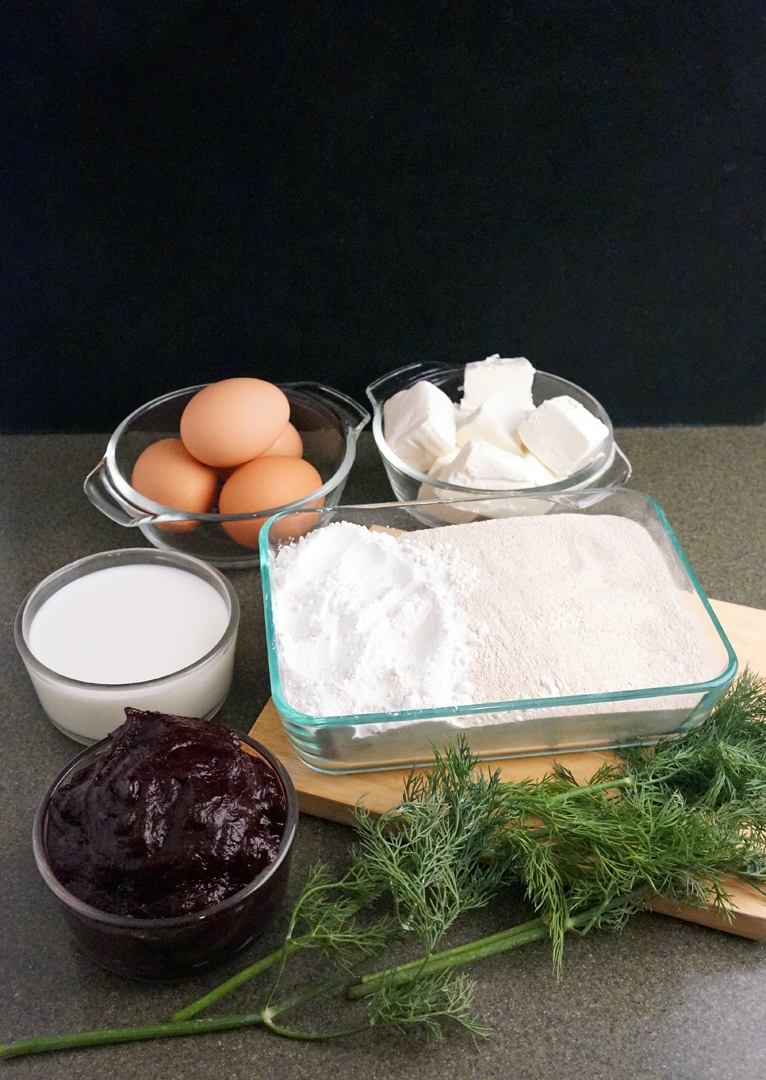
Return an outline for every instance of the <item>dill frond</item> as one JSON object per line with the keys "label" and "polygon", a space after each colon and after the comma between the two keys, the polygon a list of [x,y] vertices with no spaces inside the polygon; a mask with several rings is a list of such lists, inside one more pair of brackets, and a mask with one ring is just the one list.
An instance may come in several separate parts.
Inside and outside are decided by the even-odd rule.
{"label": "dill frond", "polygon": [[[398,808],[375,821],[362,807],[356,813],[357,840],[347,872],[335,881],[326,866],[315,867],[295,905],[282,946],[177,1013],[169,1023],[27,1040],[0,1047],[0,1058],[77,1047],[259,1026],[287,1038],[329,1038],[382,1026],[398,1031],[421,1030],[432,1038],[442,1039],[444,1023],[458,1023],[475,1039],[487,1033],[473,1014],[473,984],[458,971],[463,965],[548,938],[556,971],[561,969],[566,934],[618,927],[659,894],[690,904],[727,904],[726,879],[733,874],[766,885],[766,682],[746,670],[702,725],[653,748],[625,748],[617,765],[603,765],[586,784],[579,785],[563,763],[539,781],[501,782],[499,773],[480,767],[464,738],[435,756],[433,767],[412,773]],[[521,884],[536,916],[525,923],[504,927],[488,937],[445,948],[442,940],[462,914],[485,905],[508,886]],[[303,1032],[282,1025],[280,1017],[330,996],[364,1014],[349,1026],[328,1032]],[[276,970],[265,1004],[258,1010],[223,1018],[192,1018],[266,970]],[[324,979],[278,1002],[282,973],[305,949],[319,949],[330,967]],[[416,957],[378,971],[366,970],[396,942]]]}
{"label": "dill frond", "polygon": [[367,1000],[370,1023],[404,1033],[413,1028],[422,1031],[432,1040],[440,1042],[444,1039],[443,1022],[450,1019],[469,1032],[475,1042],[489,1035],[489,1030],[477,1021],[472,1012],[474,983],[464,975],[447,972],[435,976],[407,982],[403,984],[384,979],[377,986],[374,992]]}

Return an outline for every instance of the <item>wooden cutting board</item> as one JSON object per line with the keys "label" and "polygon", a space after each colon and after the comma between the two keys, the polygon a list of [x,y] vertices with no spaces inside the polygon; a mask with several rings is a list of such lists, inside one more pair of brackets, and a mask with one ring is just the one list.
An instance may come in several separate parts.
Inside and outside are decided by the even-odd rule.
{"label": "wooden cutting board", "polygon": [[[352,808],[361,801],[372,813],[383,813],[399,804],[409,769],[345,774],[327,774],[314,771],[296,757],[273,703],[269,700],[251,730],[251,735],[274,752],[287,768],[298,792],[301,812],[346,824],[350,823]],[[652,906],[655,911],[748,937],[766,940],[766,897],[753,887],[737,880],[726,882],[732,898],[731,917],[709,908],[697,909],[659,898]],[[739,659],[740,670],[748,666],[757,673],[766,675],[766,611],[720,601],[710,601]],[[503,780],[539,778],[551,770],[555,756],[535,756],[491,761],[491,768],[500,769]],[[562,754],[561,759],[580,782],[587,780],[605,760],[613,759],[608,751],[587,751]]]}

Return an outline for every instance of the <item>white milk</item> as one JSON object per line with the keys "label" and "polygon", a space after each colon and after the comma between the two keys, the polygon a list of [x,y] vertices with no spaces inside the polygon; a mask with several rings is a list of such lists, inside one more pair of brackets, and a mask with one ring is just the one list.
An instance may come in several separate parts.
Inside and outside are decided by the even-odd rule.
{"label": "white milk", "polygon": [[102,568],[68,583],[46,600],[35,615],[27,633],[27,645],[34,656],[49,669],[79,683],[66,683],[36,669],[29,672],[43,707],[54,724],[79,741],[99,740],[124,721],[125,706],[203,717],[212,715],[221,706],[230,685],[236,634],[226,648],[213,654],[202,664],[185,671],[214,649],[225,633],[230,617],[228,605],[216,589],[194,574],[166,565],[134,564]]}

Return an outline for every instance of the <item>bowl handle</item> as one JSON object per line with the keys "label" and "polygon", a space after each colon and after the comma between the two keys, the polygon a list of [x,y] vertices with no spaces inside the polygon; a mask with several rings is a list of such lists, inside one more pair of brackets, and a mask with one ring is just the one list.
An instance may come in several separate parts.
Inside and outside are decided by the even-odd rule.
{"label": "bowl handle", "polygon": [[87,476],[83,485],[85,493],[92,504],[111,520],[123,526],[133,527],[153,523],[158,516],[140,511],[124,499],[115,489],[106,474],[104,458]]}
{"label": "bowl handle", "polygon": [[584,484],[577,488],[561,492],[559,498],[565,502],[571,500],[571,504],[579,509],[587,507],[599,502],[624,485],[632,474],[632,467],[628,459],[618,445],[614,441],[612,458],[608,466],[603,473],[597,474],[593,488],[589,488]]}
{"label": "bowl handle", "polygon": [[279,384],[283,388],[291,388],[303,392],[326,405],[331,405],[331,410],[343,423],[347,432],[356,440],[361,431],[370,419],[370,414],[360,403],[342,392],[318,383],[310,381],[293,381]]}
{"label": "bowl handle", "polygon": [[611,490],[622,487],[628,480],[632,473],[632,467],[627,457],[615,441],[614,446],[614,455],[613,460],[607,471],[599,479],[598,486]]}
{"label": "bowl handle", "polygon": [[370,419],[370,413],[354,399],[341,392],[330,387],[322,386],[322,390],[325,396],[331,400],[337,412],[343,419],[347,427],[348,433],[356,439]]}

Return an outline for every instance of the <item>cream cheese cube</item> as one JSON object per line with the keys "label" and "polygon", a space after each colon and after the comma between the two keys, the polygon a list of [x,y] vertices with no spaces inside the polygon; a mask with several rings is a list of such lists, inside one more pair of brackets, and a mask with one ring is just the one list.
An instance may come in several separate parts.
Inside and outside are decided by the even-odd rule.
{"label": "cream cheese cube", "polygon": [[560,479],[570,476],[586,465],[593,457],[608,435],[608,428],[581,404],[568,395],[547,399],[531,413],[519,427],[519,434],[525,447],[535,455]]}
{"label": "cream cheese cube", "polygon": [[519,408],[511,395],[503,391],[498,391],[488,398],[462,423],[458,422],[456,439],[458,447],[463,447],[470,439],[480,439],[508,452],[521,456],[525,453],[517,430],[522,421],[529,415],[528,411]]}
{"label": "cream cheese cube", "polygon": [[479,438],[467,442],[453,460],[432,471],[431,475],[436,479],[456,485],[487,490],[507,490],[539,486],[555,482],[555,478],[545,466],[531,454],[520,455],[503,450]]}
{"label": "cream cheese cube", "polygon": [[463,394],[461,408],[475,410],[485,402],[494,393],[501,391],[510,395],[518,409],[529,412],[535,407],[532,397],[532,386],[535,370],[531,363],[524,357],[510,358],[501,358],[497,353],[483,361],[470,363],[465,366]]}
{"label": "cream cheese cube", "polygon": [[456,428],[453,401],[439,388],[428,381],[421,381],[394,395],[384,403],[383,411],[385,439],[392,452],[412,467],[425,473],[437,458],[447,453],[455,446]]}
{"label": "cream cheese cube", "polygon": [[427,472],[428,476],[437,477],[444,468],[453,462],[460,452],[460,447],[455,445],[445,454],[435,460]]}

